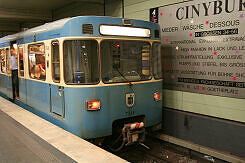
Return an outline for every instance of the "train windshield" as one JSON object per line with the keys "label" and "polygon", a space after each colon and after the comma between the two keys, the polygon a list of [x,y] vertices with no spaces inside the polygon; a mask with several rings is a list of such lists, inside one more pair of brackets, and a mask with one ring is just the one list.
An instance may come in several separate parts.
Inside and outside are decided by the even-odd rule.
{"label": "train windshield", "polygon": [[65,82],[68,84],[95,84],[99,82],[99,77],[98,56],[98,44],[96,40],[67,40],[65,41],[64,42],[64,74]]}
{"label": "train windshield", "polygon": [[104,83],[110,83],[121,82],[134,81],[151,80],[150,54],[150,46],[149,42],[140,41],[120,40],[105,40],[101,42],[102,69],[102,78]]}

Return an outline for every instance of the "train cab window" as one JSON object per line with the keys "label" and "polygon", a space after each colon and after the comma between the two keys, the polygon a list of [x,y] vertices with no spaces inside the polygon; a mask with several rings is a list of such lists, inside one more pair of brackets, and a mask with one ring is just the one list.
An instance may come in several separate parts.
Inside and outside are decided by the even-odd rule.
{"label": "train cab window", "polygon": [[102,69],[102,78],[104,83],[113,83],[122,82],[137,81],[150,80],[151,78],[150,52],[150,46],[149,42],[140,41],[122,40],[105,40],[101,42]]}
{"label": "train cab window", "polygon": [[64,74],[65,82],[68,84],[95,84],[99,82],[99,76],[98,55],[98,45],[97,41],[93,40],[68,40],[64,41]]}
{"label": "train cab window", "polygon": [[29,74],[31,78],[41,80],[45,80],[46,78],[46,73],[45,56],[45,47],[43,43],[39,43],[37,44],[33,44],[28,46],[28,51],[29,69]]}
{"label": "train cab window", "polygon": [[24,60],[23,47],[21,46],[18,47],[19,51],[19,74],[20,76],[24,76]]}
{"label": "train cab window", "polygon": [[7,74],[11,74],[11,68],[10,57],[10,53],[9,48],[6,48],[6,70]]}
{"label": "train cab window", "polygon": [[54,41],[50,44],[52,44],[52,73],[53,81],[58,83],[59,81],[60,83],[60,64],[59,49],[59,43],[58,41]]}
{"label": "train cab window", "polygon": [[153,43],[153,49],[152,47],[153,51],[152,49],[153,53],[153,70],[154,78],[157,79],[161,79],[162,77],[162,66],[161,51],[162,46],[161,43]]}
{"label": "train cab window", "polygon": [[6,72],[6,58],[5,49],[0,49],[1,57],[1,72],[4,73]]}

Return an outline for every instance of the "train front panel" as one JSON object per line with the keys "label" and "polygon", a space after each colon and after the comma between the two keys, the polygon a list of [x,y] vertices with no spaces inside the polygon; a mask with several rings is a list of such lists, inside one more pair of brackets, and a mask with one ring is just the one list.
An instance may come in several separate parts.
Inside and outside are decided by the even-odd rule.
{"label": "train front panel", "polygon": [[[65,86],[64,91],[66,114],[66,121],[69,121],[67,128],[77,135],[86,138],[95,138],[112,135],[113,123],[117,121],[123,121],[125,119],[131,118],[131,122],[135,122],[144,121],[146,127],[151,127],[160,123],[162,119],[162,102],[161,97],[162,91],[162,85],[161,81],[156,81],[154,82],[146,82],[133,84],[130,87],[128,84],[118,85],[103,86],[99,87],[97,86],[85,88],[85,87],[80,88],[66,87]],[[88,110],[87,105],[88,101],[100,101],[100,108],[97,110]],[[127,95],[129,94],[134,95],[134,101],[132,105],[128,107]],[[155,93],[160,93],[160,99],[156,101],[154,97]]]}

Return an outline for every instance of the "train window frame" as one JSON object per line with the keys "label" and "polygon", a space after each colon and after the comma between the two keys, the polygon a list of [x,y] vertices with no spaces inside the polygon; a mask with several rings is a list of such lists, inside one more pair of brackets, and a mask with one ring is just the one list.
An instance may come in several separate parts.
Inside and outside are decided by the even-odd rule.
{"label": "train window frame", "polygon": [[[28,44],[28,64],[29,78],[41,81],[46,81],[47,77],[47,72],[46,59],[45,44],[44,42],[40,42],[36,43],[32,44],[34,43],[30,44]],[[41,75],[41,71],[40,74],[40,78],[34,77],[36,76],[32,77],[31,74],[31,69],[32,69],[34,68],[30,68],[30,47],[32,46],[36,46],[34,45],[39,45],[43,46],[42,45],[44,46],[43,51],[45,62],[44,60],[45,68],[45,76],[42,80]],[[36,60],[36,56],[35,54],[35,58]],[[41,69],[40,65],[39,68]],[[43,52],[39,53],[42,54],[42,53]],[[37,65],[36,63],[35,65]],[[35,75],[35,72],[34,73]]]}
{"label": "train window frame", "polygon": [[9,75],[11,74],[11,58],[10,60],[11,55],[10,52],[10,48],[5,48],[6,60],[6,74]]}
{"label": "train window frame", "polygon": [[[64,83],[67,85],[98,85],[100,83],[101,79],[101,70],[100,66],[101,68],[100,60],[101,56],[100,58],[100,41],[94,38],[67,38],[62,41],[62,50],[63,56],[62,54],[63,60],[63,73],[62,71],[63,75]],[[75,40],[83,41],[87,41],[92,40],[97,42],[97,57],[98,73],[98,79],[100,79],[96,82],[92,83],[67,83],[65,77],[65,73],[64,69],[65,65],[65,60],[64,45],[65,41],[77,41]]]}
{"label": "train window frame", "polygon": [[[154,52],[154,45],[159,44],[161,46],[162,46],[161,42],[155,41],[152,43],[152,65],[153,71],[152,72],[154,79],[158,80],[163,79],[162,64],[162,60],[161,55],[160,53],[160,62],[161,66],[160,69],[161,73],[161,77],[157,77],[160,75],[158,73],[160,72],[155,72],[155,68],[159,66],[155,66],[155,59],[156,55],[155,57],[156,54]],[[160,52],[161,54],[161,49],[160,48]]]}
{"label": "train window frame", "polygon": [[[51,43],[51,68],[52,78],[53,82],[58,83],[60,83],[61,77],[61,70],[60,57],[61,59],[60,55],[61,51],[60,50],[60,44],[59,40],[52,40]],[[58,46],[59,54],[58,52],[59,60],[59,61],[55,63],[53,61],[53,55],[54,57],[53,48],[53,43],[57,42],[56,43],[58,42]],[[56,80],[54,76],[55,74],[54,75],[55,71],[54,68],[54,64],[59,64],[59,80]]]}
{"label": "train window frame", "polygon": [[[24,49],[23,45],[18,45],[18,67],[19,75],[20,77],[24,77],[25,73],[24,74],[25,66],[24,68],[25,63],[24,54]],[[20,47],[22,50],[22,58],[23,64],[22,62],[23,68],[24,69],[21,69],[21,65],[20,60],[21,62],[20,51]]]}
{"label": "train window frame", "polygon": [[[6,74],[6,49],[5,48],[1,48],[0,51],[3,50],[4,52],[4,65],[5,71],[3,71],[2,62],[2,56],[1,56],[0,60],[1,58],[1,72],[2,74]],[[1,55],[3,54],[0,54]]]}
{"label": "train window frame", "polygon": [[0,50],[0,74],[2,74],[2,70],[1,72],[2,68],[2,62],[1,49]]}
{"label": "train window frame", "polygon": [[[152,62],[152,47],[151,40],[145,38],[143,39],[134,39],[130,38],[132,39],[126,38],[128,39],[122,38],[115,38],[117,39],[111,38],[106,38],[108,39],[104,39],[100,41],[100,54],[101,58],[100,56],[101,66],[101,81],[105,84],[114,84],[123,83],[136,82],[140,82],[149,81],[153,79],[153,75]],[[102,42],[107,41],[109,40],[122,41],[136,41],[149,43],[147,44],[150,45],[149,56],[149,63],[150,67],[149,71],[150,69],[149,79],[141,80],[133,80],[127,81],[111,82],[105,82],[103,78],[103,68],[104,64],[103,63],[103,59],[102,59],[103,57],[101,49],[101,46]]]}

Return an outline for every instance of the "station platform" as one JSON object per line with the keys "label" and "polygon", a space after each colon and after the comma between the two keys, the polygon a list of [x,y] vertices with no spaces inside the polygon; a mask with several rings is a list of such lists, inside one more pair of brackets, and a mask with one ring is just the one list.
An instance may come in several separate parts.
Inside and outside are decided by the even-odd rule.
{"label": "station platform", "polygon": [[108,162],[106,163],[115,162],[120,163],[127,162],[119,157],[112,154],[80,138],[70,133],[47,121],[26,110],[11,102],[1,97],[0,98],[0,162],[6,162],[4,163],[13,162],[79,162],[88,163],[97,162],[95,163],[104,162]]}

